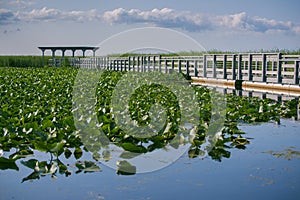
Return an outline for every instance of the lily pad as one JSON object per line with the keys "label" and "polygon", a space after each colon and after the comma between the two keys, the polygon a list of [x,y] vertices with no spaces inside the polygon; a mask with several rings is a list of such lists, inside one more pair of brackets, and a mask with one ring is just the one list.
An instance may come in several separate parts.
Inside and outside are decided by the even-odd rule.
{"label": "lily pad", "polygon": [[128,161],[124,160],[120,161],[118,161],[117,164],[118,167],[117,172],[118,175],[134,175],[136,172],[136,166],[131,165]]}
{"label": "lily pad", "polygon": [[14,159],[9,159],[2,157],[0,157],[0,168],[1,170],[12,169],[18,171],[19,169],[17,165],[16,164]]}
{"label": "lily pad", "polygon": [[101,168],[95,163],[91,161],[77,161],[76,164],[75,164],[78,169],[79,170],[75,172],[78,173],[79,173],[83,171],[85,173],[97,172],[101,171]]}

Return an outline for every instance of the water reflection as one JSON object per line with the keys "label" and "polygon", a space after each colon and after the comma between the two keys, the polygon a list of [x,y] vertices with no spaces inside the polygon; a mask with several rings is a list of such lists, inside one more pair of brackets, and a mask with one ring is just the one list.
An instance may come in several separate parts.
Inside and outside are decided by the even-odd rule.
{"label": "water reflection", "polygon": [[280,152],[275,151],[271,150],[263,152],[264,153],[265,153],[269,154],[278,158],[283,158],[287,160],[291,160],[293,159],[300,158],[300,151],[297,151],[293,148],[295,147],[290,147]]}

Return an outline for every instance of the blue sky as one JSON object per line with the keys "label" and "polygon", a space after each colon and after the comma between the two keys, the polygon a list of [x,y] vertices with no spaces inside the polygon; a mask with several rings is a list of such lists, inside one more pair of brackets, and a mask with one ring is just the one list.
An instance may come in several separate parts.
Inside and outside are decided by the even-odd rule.
{"label": "blue sky", "polygon": [[[194,39],[208,50],[216,49],[227,51],[242,51],[267,49],[283,49],[296,50],[300,48],[300,1],[296,0],[205,0],[186,0],[182,1],[166,0],[161,1],[155,0],[113,0],[109,1],[93,0],[0,0],[0,55],[25,54],[41,54],[36,46],[47,45],[97,45],[102,41],[115,34],[135,28],[149,27],[158,27],[169,28],[186,34]],[[184,51],[194,50],[183,46]]]}

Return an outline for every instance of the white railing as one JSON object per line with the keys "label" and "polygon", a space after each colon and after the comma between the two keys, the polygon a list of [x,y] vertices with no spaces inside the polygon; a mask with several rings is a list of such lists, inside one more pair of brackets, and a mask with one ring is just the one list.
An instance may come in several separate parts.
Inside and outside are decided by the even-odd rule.
{"label": "white railing", "polygon": [[75,65],[85,68],[99,68],[108,70],[123,71],[135,71],[139,72],[156,71],[167,73],[177,72],[186,74],[187,76],[196,77],[217,79],[236,80],[241,80],[259,82],[288,84],[299,85],[299,69],[300,55],[285,55],[278,53],[251,53],[247,54],[205,54],[201,56],[176,56],[172,57],[156,55],[133,56],[125,57],[102,57],[80,58],[80,61]]}

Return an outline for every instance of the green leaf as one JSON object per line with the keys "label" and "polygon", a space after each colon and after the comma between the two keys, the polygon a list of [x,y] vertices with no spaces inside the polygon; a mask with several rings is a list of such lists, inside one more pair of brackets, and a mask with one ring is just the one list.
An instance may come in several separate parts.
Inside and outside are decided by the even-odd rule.
{"label": "green leaf", "polygon": [[29,168],[34,170],[37,165],[38,167],[38,160],[34,159],[31,159],[27,161],[21,161],[21,164]]}
{"label": "green leaf", "polygon": [[59,173],[62,174],[66,174],[64,173],[68,172],[68,169],[66,165],[59,160],[57,158],[56,162],[57,161],[59,169]]}
{"label": "green leaf", "polygon": [[51,120],[47,119],[42,122],[42,127],[45,128],[53,128],[54,126],[53,122]]}
{"label": "green leaf", "polygon": [[29,130],[31,128],[35,130],[37,130],[39,126],[37,121],[33,121],[35,122],[26,123],[25,126],[26,130]]}
{"label": "green leaf", "polygon": [[146,148],[142,146],[138,146],[134,144],[130,143],[124,143],[120,145],[124,148],[124,150],[137,153],[146,153],[147,151],[147,149]]}
{"label": "green leaf", "polygon": [[34,141],[34,145],[35,149],[42,152],[46,152],[50,150],[48,146],[47,142],[37,141],[35,143]]}
{"label": "green leaf", "polygon": [[118,175],[134,175],[136,172],[136,166],[131,165],[128,161],[124,160],[122,161],[118,161],[117,164],[118,167],[117,172]]}
{"label": "green leaf", "polygon": [[127,159],[131,159],[140,155],[141,155],[141,153],[137,153],[125,151],[124,150],[120,156],[120,158]]}
{"label": "green leaf", "polygon": [[70,156],[72,155],[72,153],[67,147],[64,152],[64,154],[67,159],[71,157]]}
{"label": "green leaf", "polygon": [[38,172],[34,172],[32,173],[28,176],[22,179],[22,183],[26,181],[31,180],[40,179],[40,176]]}
{"label": "green leaf", "polygon": [[82,152],[81,148],[76,148],[74,152],[74,156],[77,160],[78,159],[82,156],[83,152]]}
{"label": "green leaf", "polygon": [[97,172],[101,171],[100,167],[95,164],[94,162],[90,161],[77,161],[75,165],[79,170],[75,173],[81,173],[79,172],[84,171],[85,173],[90,172]]}
{"label": "green leaf", "polygon": [[63,141],[62,141],[58,143],[56,143],[54,148],[50,149],[50,152],[55,153],[57,157],[58,156],[61,155],[63,153],[64,147],[64,146],[66,142],[64,139]]}
{"label": "green leaf", "polygon": [[111,159],[112,157],[110,151],[106,150],[102,152],[103,160],[106,161],[112,160]]}
{"label": "green leaf", "polygon": [[0,168],[1,170],[12,169],[18,171],[19,169],[17,165],[16,164],[14,159],[9,159],[2,157],[0,157]]}

